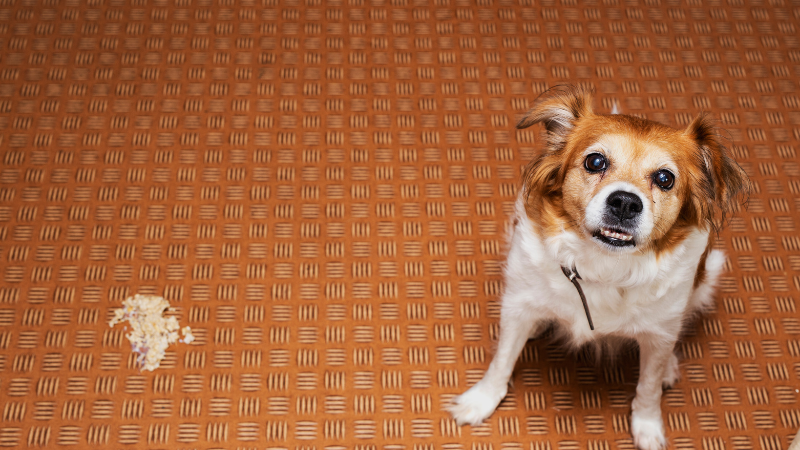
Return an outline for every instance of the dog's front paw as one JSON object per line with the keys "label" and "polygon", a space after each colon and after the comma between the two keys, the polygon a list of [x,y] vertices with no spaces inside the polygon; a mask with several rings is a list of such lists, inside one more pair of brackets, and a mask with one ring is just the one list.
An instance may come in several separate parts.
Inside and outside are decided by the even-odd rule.
{"label": "dog's front paw", "polygon": [[681,376],[680,372],[679,363],[676,355],[673,352],[670,357],[666,366],[662,383],[663,388],[670,388],[679,381]]}
{"label": "dog's front paw", "polygon": [[452,415],[458,425],[470,424],[473,425],[478,425],[491,415],[507,392],[507,385],[503,383],[501,387],[494,386],[482,380],[461,395],[455,398],[451,404],[446,408]]}
{"label": "dog's front paw", "polygon": [[631,422],[632,433],[635,446],[640,450],[663,450],[666,446],[666,439],[664,433],[663,421],[659,418],[655,419],[648,419],[640,417],[634,412]]}

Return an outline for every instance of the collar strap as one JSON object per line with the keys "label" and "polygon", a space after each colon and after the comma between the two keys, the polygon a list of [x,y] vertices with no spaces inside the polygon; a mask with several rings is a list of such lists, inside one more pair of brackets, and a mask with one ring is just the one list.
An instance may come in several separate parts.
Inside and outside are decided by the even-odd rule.
{"label": "collar strap", "polygon": [[584,293],[580,285],[578,280],[582,279],[581,278],[576,269],[569,269],[564,266],[561,266],[562,271],[568,279],[575,287],[581,299],[589,325],[591,330],[594,330],[594,326],[589,310],[588,304]]}

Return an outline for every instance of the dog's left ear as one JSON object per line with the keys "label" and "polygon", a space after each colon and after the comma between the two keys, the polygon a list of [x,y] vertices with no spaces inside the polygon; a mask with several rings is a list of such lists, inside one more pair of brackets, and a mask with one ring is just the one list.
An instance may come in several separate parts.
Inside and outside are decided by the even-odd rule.
{"label": "dog's left ear", "polygon": [[573,86],[560,86],[547,91],[537,100],[532,108],[523,115],[517,125],[518,129],[526,128],[537,123],[542,122],[551,137],[556,137],[563,140],[574,127],[578,120],[593,113],[591,105],[592,99],[591,92],[584,88]]}
{"label": "dog's left ear", "polygon": [[689,136],[697,143],[704,178],[702,191],[705,195],[705,205],[700,206],[701,215],[715,227],[721,226],[724,222],[726,215],[734,210],[738,197],[748,197],[750,189],[750,182],[746,173],[727,153],[726,149],[720,144],[714,131],[711,119],[708,115],[700,114],[688,127],[685,132]]}

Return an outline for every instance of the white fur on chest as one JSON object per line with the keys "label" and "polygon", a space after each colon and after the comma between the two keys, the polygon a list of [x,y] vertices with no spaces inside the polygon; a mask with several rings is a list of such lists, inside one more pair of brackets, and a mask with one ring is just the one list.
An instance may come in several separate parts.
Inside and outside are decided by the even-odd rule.
{"label": "white fur on chest", "polygon": [[[697,229],[672,251],[657,258],[654,253],[636,254],[613,254],[606,252],[588,238],[566,231],[548,239],[543,239],[518,201],[515,226],[511,238],[506,268],[506,290],[503,307],[519,315],[535,311],[532,317],[547,318],[560,324],[569,333],[572,343],[579,345],[605,336],[636,337],[647,333],[656,338],[660,335],[673,335],[679,329],[686,313],[697,267],[707,242],[709,232]],[[590,330],[578,292],[561,271],[561,266],[577,269],[581,277],[580,284],[586,296],[595,327],[594,331]]]}

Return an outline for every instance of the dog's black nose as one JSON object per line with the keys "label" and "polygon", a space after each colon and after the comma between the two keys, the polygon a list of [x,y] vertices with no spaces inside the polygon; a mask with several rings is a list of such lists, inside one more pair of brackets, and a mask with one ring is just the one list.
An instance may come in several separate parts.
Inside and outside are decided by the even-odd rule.
{"label": "dog's black nose", "polygon": [[623,191],[616,191],[608,196],[607,200],[608,210],[615,216],[621,220],[632,219],[639,215],[643,210],[643,204],[641,200],[637,195]]}

